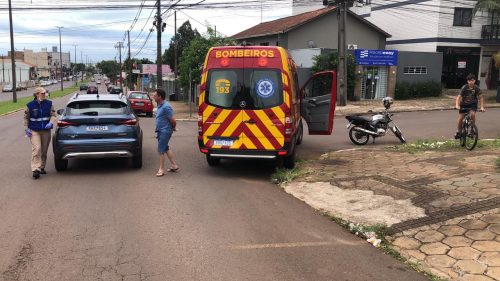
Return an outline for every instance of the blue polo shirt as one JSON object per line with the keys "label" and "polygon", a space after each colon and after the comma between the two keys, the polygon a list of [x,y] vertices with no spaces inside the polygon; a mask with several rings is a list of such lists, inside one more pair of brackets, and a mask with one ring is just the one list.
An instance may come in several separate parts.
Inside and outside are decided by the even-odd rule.
{"label": "blue polo shirt", "polygon": [[173,117],[173,110],[170,104],[166,101],[165,101],[160,105],[158,105],[156,115],[156,131],[163,132],[169,132],[173,131],[172,125],[169,120]]}

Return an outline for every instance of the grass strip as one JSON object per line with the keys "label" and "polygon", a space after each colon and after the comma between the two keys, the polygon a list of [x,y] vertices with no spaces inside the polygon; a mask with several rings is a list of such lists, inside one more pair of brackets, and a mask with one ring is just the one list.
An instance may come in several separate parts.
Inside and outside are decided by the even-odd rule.
{"label": "grass strip", "polygon": [[[460,146],[459,140],[450,140],[428,139],[419,139],[414,142],[395,146],[388,146],[387,149],[389,150],[396,151],[413,153],[427,151],[437,151],[460,150],[464,150],[465,148]],[[500,148],[500,138],[492,140],[478,140],[476,148],[480,149],[483,148]]]}
{"label": "grass strip", "polygon": [[278,185],[291,182],[292,181],[296,178],[303,175],[306,172],[301,169],[301,168],[303,161],[299,160],[296,160],[295,168],[291,169],[281,168],[277,168],[275,172],[271,175],[271,182]]}
{"label": "grass strip", "polygon": [[[25,107],[27,103],[33,100],[33,96],[29,96],[27,97],[18,98],[17,100],[17,104],[12,101],[4,101],[0,102],[0,115],[1,115],[14,111],[21,109]],[[62,92],[61,90],[53,91],[50,92],[50,99],[52,99],[64,96],[79,90],[79,86],[72,86],[67,88],[65,88]]]}
{"label": "grass strip", "polygon": [[375,237],[381,240],[379,248],[386,254],[405,264],[412,269],[418,272],[422,273],[432,281],[444,281],[448,279],[442,278],[431,272],[427,271],[417,262],[411,261],[401,255],[398,251],[394,249],[392,245],[386,238],[387,235],[390,235],[390,231],[388,227],[384,225],[380,224],[373,225],[369,226],[365,226],[352,223],[345,220],[341,218],[333,216],[325,212],[320,213],[327,217],[353,234],[354,234],[365,239],[369,238],[369,236],[375,234]]}

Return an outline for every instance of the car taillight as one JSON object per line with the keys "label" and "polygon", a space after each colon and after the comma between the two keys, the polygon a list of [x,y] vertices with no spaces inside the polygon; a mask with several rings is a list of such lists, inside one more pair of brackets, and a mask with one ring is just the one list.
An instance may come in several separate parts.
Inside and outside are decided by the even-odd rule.
{"label": "car taillight", "polygon": [[129,125],[129,126],[133,126],[137,124],[137,119],[127,119],[129,120],[125,120],[118,123],[120,124]]}
{"label": "car taillight", "polygon": [[57,124],[59,128],[63,128],[68,126],[77,125],[76,123],[64,121],[65,120],[59,120],[57,123]]}
{"label": "car taillight", "polygon": [[292,132],[292,128],[293,118],[289,117],[286,117],[285,120],[285,138],[289,138],[291,136]]}

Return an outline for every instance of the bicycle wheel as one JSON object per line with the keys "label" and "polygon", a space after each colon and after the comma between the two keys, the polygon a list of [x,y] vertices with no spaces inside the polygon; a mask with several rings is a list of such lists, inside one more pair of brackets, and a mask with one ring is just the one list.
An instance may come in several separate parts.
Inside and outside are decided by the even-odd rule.
{"label": "bicycle wheel", "polygon": [[460,132],[460,144],[463,148],[465,146],[466,142],[466,126],[464,123]]}
{"label": "bicycle wheel", "polygon": [[478,129],[476,125],[474,124],[469,124],[466,128],[465,143],[465,147],[469,150],[470,150],[474,149],[477,143],[478,139]]}

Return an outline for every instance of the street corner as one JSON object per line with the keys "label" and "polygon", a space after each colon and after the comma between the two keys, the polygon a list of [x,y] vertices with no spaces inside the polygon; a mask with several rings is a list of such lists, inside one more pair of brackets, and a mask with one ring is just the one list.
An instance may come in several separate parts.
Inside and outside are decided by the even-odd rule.
{"label": "street corner", "polygon": [[497,162],[500,157],[500,151],[493,149],[486,149],[473,151],[427,151],[420,153],[410,153],[385,149],[366,149],[362,148],[325,153],[318,160],[302,162],[301,167],[303,172],[293,181],[283,186],[285,191],[318,210],[352,224],[364,226],[382,225],[388,228],[386,240],[402,257],[437,276],[454,280],[500,280],[498,273],[500,265],[500,175]]}

